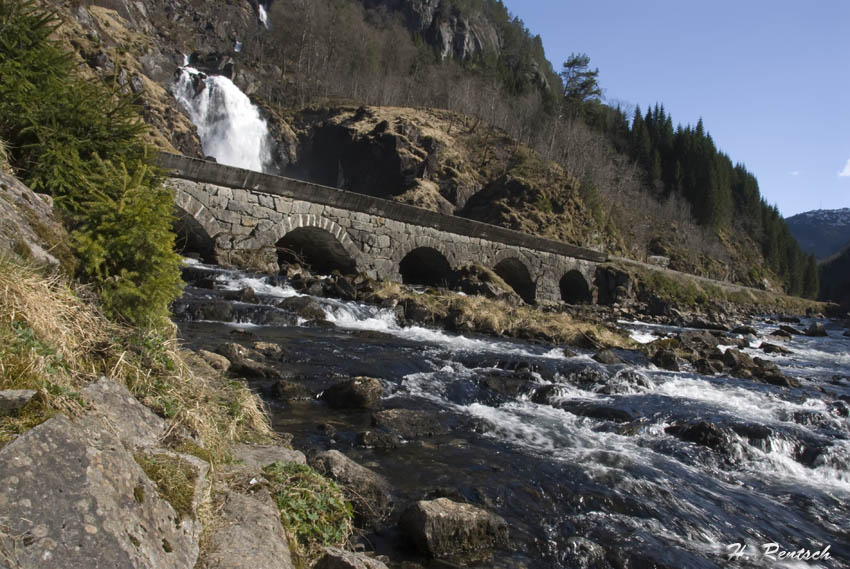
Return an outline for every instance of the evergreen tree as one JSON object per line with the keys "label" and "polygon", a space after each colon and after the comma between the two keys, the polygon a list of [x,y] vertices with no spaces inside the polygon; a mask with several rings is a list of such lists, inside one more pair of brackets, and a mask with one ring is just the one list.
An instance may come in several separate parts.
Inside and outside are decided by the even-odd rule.
{"label": "evergreen tree", "polygon": [[597,100],[603,95],[598,82],[599,69],[589,69],[590,57],[583,53],[572,53],[563,66],[560,74],[563,82],[563,95],[565,110],[572,116],[579,116],[582,112],[584,104],[590,101]]}
{"label": "evergreen tree", "polygon": [[113,86],[77,76],[71,59],[50,37],[59,21],[32,1],[0,0],[0,138],[9,142],[9,160],[20,176],[34,189],[51,193],[71,230],[75,252],[80,261],[77,276],[95,285],[107,314],[138,325],[159,327],[167,324],[168,304],[180,292],[179,258],[173,250],[173,199],[149,163],[152,154],[142,140],[143,124],[130,99]]}

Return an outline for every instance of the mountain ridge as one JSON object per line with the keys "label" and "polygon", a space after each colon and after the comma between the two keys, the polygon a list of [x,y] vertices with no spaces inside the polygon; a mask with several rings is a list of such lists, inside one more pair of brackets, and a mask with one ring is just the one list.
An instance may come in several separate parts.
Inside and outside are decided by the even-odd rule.
{"label": "mountain ridge", "polygon": [[815,254],[818,259],[822,261],[826,260],[850,244],[850,208],[842,208],[838,209],[818,209],[800,213],[786,218],[786,223],[804,251]]}

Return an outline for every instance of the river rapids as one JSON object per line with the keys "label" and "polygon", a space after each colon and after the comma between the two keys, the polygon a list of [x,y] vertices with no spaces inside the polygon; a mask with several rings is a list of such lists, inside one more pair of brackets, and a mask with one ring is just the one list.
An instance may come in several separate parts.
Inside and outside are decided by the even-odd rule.
{"label": "river rapids", "polygon": [[[415,500],[443,496],[475,504],[504,517],[510,526],[511,549],[481,563],[482,567],[587,568],[850,567],[850,341],[836,323],[825,322],[829,337],[794,336],[784,346],[790,353],[769,355],[756,351],[766,333],[777,326],[766,318],[751,322],[759,334],[746,337],[749,352],[775,362],[785,374],[802,382],[796,389],[725,376],[659,370],[636,352],[620,354],[626,363],[605,366],[593,360],[590,352],[482,336],[457,336],[438,329],[400,323],[394,310],[329,298],[315,297],[330,324],[318,327],[274,306],[283,299],[301,296],[283,277],[255,275],[187,261],[188,287],[175,309],[182,340],[191,348],[215,351],[228,342],[267,342],[280,346],[279,377],[303,390],[304,397],[274,398],[276,380],[254,378],[250,384],[267,396],[275,429],[294,435],[293,446],[306,452],[334,448],[389,479],[402,506]],[[358,376],[379,378],[384,388],[382,407],[428,412],[439,426],[423,436],[402,437],[397,444],[366,445],[362,433],[375,429],[371,410],[332,410],[315,395],[341,379]],[[365,536],[371,547],[394,560],[406,557],[391,526]],[[682,330],[634,322],[620,322],[637,342],[648,342]],[[198,305],[229,302],[220,319],[197,309]],[[233,292],[252,288],[260,304],[241,302]],[[822,558],[781,558],[784,552],[824,552]],[[681,432],[705,432],[698,445]]]}

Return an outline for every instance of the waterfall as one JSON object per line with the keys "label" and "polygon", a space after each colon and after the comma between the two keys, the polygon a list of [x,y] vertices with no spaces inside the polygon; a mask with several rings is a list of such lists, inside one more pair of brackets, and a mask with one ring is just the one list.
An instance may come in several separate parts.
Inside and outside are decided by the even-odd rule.
{"label": "waterfall", "polygon": [[265,5],[261,1],[258,5],[259,18],[262,24],[268,29],[269,27],[268,16]]}
{"label": "waterfall", "polygon": [[229,79],[223,76],[207,75],[189,66],[181,67],[179,77],[171,88],[174,96],[188,112],[198,131],[204,153],[224,164],[257,171],[265,171],[271,163],[271,143],[266,122],[247,96]]}

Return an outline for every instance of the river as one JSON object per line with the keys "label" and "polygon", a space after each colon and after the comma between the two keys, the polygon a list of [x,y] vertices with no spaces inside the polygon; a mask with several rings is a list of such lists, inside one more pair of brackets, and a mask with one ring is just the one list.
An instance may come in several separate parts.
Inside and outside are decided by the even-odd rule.
{"label": "river", "polygon": [[[836,322],[823,321],[830,336],[818,339],[795,334],[784,346],[791,353],[767,355],[758,350],[762,336],[778,325],[764,317],[751,322],[759,334],[748,337],[745,351],[775,362],[785,374],[801,381],[800,388],[779,387],[750,380],[659,370],[636,352],[619,353],[629,363],[602,366],[589,351],[479,336],[461,336],[430,328],[400,325],[392,309],[316,297],[332,326],[316,326],[271,305],[299,295],[283,278],[248,274],[190,262],[190,281],[208,280],[204,288],[190,285],[175,308],[181,336],[186,346],[214,351],[227,342],[267,342],[280,346],[277,377],[251,379],[251,385],[267,396],[275,429],[293,434],[293,446],[306,452],[334,448],[389,479],[395,490],[397,504],[441,496],[478,505],[504,517],[510,528],[513,551],[499,553],[481,567],[587,568],[850,567],[850,342]],[[361,433],[382,431],[373,424],[373,410],[333,410],[315,396],[342,379],[361,375],[379,378],[384,388],[382,408],[423,411],[435,424],[429,432],[371,444]],[[362,539],[394,560],[416,557],[400,548],[392,526],[368,534]],[[232,301],[224,322],[192,308],[229,298],[248,286],[255,291],[261,305]],[[681,329],[635,322],[620,322],[636,341],[645,342],[676,333]],[[670,427],[707,425],[710,444],[691,443]],[[779,560],[782,551],[824,551],[829,554],[818,560]],[[282,399],[273,396],[280,377],[301,391],[302,397]]]}

